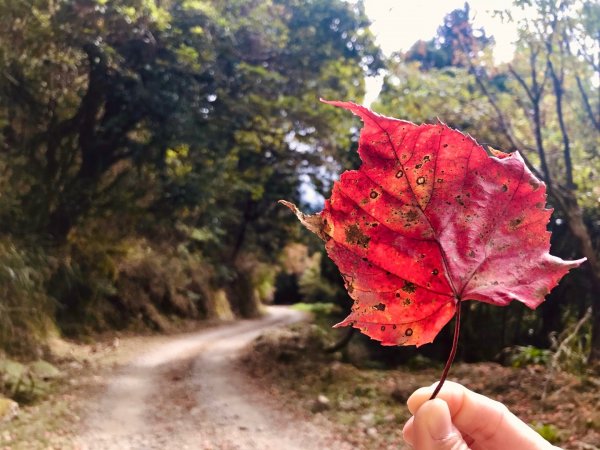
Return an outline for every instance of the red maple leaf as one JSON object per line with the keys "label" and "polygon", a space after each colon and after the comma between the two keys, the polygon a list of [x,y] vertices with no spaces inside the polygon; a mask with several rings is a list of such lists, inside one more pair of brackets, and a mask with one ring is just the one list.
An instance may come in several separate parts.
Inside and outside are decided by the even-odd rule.
{"label": "red maple leaf", "polygon": [[546,186],[529,171],[519,153],[508,154],[493,150],[489,154],[471,138],[442,124],[420,125],[379,115],[361,106],[345,102],[325,102],[350,110],[364,121],[358,151],[363,163],[358,170],[346,171],[334,185],[332,194],[321,213],[311,216],[303,215],[292,203],[282,202],[294,211],[305,226],[325,240],[328,254],[339,268],[354,304],[350,315],[336,326],[351,325],[384,345],[421,345],[431,342],[445,324],[458,312],[457,331],[461,301],[474,300],[504,306],[515,300],[535,309],[562,276],[585,260],[565,261],[549,254],[550,233],[546,229],[552,210],[545,208]]}

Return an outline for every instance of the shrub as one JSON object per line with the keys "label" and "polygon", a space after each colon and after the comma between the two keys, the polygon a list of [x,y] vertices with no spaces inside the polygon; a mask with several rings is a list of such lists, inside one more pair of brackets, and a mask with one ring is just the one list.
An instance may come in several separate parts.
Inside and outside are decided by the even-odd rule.
{"label": "shrub", "polygon": [[0,241],[0,348],[10,355],[31,355],[44,339],[54,328],[52,317],[53,311],[53,303],[45,292],[45,283],[49,276],[51,263],[41,250],[26,249],[3,237]]}
{"label": "shrub", "polygon": [[552,353],[550,350],[537,348],[533,346],[517,346],[511,349],[510,360],[511,366],[517,368],[532,365],[546,365],[550,360]]}

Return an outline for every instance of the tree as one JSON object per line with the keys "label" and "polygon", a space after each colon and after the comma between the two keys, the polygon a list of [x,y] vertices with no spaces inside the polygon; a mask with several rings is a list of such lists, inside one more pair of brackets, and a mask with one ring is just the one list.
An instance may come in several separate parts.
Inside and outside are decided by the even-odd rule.
{"label": "tree", "polygon": [[[585,219],[594,207],[589,202],[591,183],[597,177],[596,148],[599,141],[598,115],[600,104],[595,104],[592,96],[593,80],[598,80],[600,76],[598,60],[600,9],[596,2],[570,0],[556,1],[515,1],[516,6],[527,12],[526,19],[519,21],[519,39],[515,60],[507,68],[513,84],[508,92],[497,92],[490,86],[487,74],[473,62],[471,67],[480,88],[494,109],[503,134],[510,143],[510,148],[523,150],[530,160],[530,165],[547,184],[551,202],[565,221],[578,247],[577,253],[589,259],[586,267],[590,280],[590,299],[593,309],[593,326],[590,362],[597,363],[600,359],[600,305],[594,299],[600,298],[600,267],[599,250],[593,238],[598,232],[592,222]],[[519,115],[526,120],[518,121]]]}
{"label": "tree", "polygon": [[26,181],[20,201],[24,215],[3,221],[3,226],[13,232],[46,233],[58,242],[64,242],[70,230],[99,203],[101,198],[117,187],[136,164],[156,164],[175,133],[170,114],[184,106],[179,99],[187,99],[202,83],[199,77],[180,63],[179,47],[160,31],[166,29],[167,12],[153,7],[153,2],[110,2],[83,1],[60,3],[37,1],[32,6],[20,1],[3,3],[1,47],[3,51],[1,88],[3,92],[2,115],[6,118],[3,143],[16,183]]}
{"label": "tree", "polygon": [[465,3],[463,8],[455,9],[445,16],[443,25],[438,28],[436,36],[428,41],[418,40],[405,55],[406,61],[418,61],[422,70],[441,69],[451,67],[457,67],[464,68],[469,66],[469,59],[477,56],[494,42],[493,38],[487,35],[483,28],[474,28],[472,22],[469,3]]}
{"label": "tree", "polygon": [[[478,45],[478,36],[486,35],[482,29],[476,34],[467,32],[475,29],[473,25],[465,25],[469,10],[450,13],[425,52],[415,59],[414,48],[405,55],[397,55],[385,80],[377,109],[388,114],[406,117],[414,121],[434,121],[438,118],[477,137],[480,142],[511,151],[520,150],[539,177],[545,180],[549,188],[549,202],[556,210],[550,227],[554,230],[553,251],[566,258],[586,256],[590,263],[580,270],[588,271],[588,277],[581,277],[577,270],[551,294],[553,298],[542,306],[542,325],[533,324],[523,310],[514,311],[518,323],[513,327],[506,315],[502,320],[502,347],[511,342],[510,333],[521,334],[519,322],[526,319],[539,337],[532,343],[548,346],[547,332],[565,323],[560,311],[566,307],[571,314],[583,315],[588,305],[595,305],[594,333],[591,360],[598,360],[600,324],[597,314],[600,309],[594,299],[598,297],[595,265],[598,257],[597,238],[597,176],[599,168],[596,149],[599,137],[597,124],[600,105],[594,91],[598,89],[598,29],[599,11],[594,2],[580,1],[553,2],[540,1],[517,2],[517,6],[527,10],[526,19],[518,23],[520,35],[514,60],[508,65],[495,65],[487,45]],[[480,307],[480,311],[467,310],[465,338],[469,337],[469,314],[476,316],[487,313]],[[454,43],[440,60],[441,46],[435,44],[447,40]],[[442,60],[446,62],[437,65],[430,62]],[[509,12],[504,12],[505,17],[512,20]]]}
{"label": "tree", "polygon": [[149,237],[172,227],[184,231],[192,247],[206,255],[216,268],[216,284],[247,287],[234,295],[238,310],[250,316],[255,310],[246,268],[240,267],[240,257],[245,251],[263,259],[271,259],[286,237],[291,221],[275,204],[276,199],[298,197],[298,188],[305,176],[318,180],[318,168],[331,163],[328,158],[349,142],[347,117],[318,103],[319,96],[360,99],[364,92],[363,76],[381,68],[379,50],[375,47],[362,4],[331,0],[208,1],[200,0],[78,0],[67,2],[10,0],[0,4],[0,144],[3,148],[4,182],[15,187],[0,206],[2,231],[22,236],[37,236],[51,246],[65,246],[76,229],[95,219],[128,233],[146,233]]}

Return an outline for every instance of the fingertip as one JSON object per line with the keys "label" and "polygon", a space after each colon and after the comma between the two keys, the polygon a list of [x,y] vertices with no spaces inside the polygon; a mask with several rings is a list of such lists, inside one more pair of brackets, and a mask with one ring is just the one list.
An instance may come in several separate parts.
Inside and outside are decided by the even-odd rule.
{"label": "fingertip", "polygon": [[414,415],[424,402],[425,403],[430,398],[435,388],[433,385],[428,387],[422,387],[413,392],[407,401],[407,405],[410,412]]}
{"label": "fingertip", "polygon": [[437,398],[426,402],[417,413],[417,420],[421,421],[431,439],[435,441],[440,441],[446,438],[452,434],[454,430],[448,405],[442,400]]}
{"label": "fingertip", "polygon": [[408,420],[404,426],[402,431],[404,440],[408,445],[413,446],[414,440],[414,416],[413,416],[408,419]]}
{"label": "fingertip", "polygon": [[[423,387],[418,389],[408,398],[407,403],[410,412],[414,415],[421,405],[430,399],[433,393],[439,384],[439,381],[436,382],[427,387]],[[446,401],[456,396],[463,391],[469,391],[465,387],[458,383],[450,381],[445,381],[445,382],[439,393],[437,398],[441,398]]]}

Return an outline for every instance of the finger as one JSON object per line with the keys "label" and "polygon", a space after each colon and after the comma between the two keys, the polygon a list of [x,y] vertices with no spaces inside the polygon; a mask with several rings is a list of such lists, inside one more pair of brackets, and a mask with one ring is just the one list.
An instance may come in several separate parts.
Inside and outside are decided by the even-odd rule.
{"label": "finger", "polygon": [[403,438],[405,442],[411,446],[414,446],[414,417],[413,415],[406,423],[403,429]]}
{"label": "finger", "polygon": [[[453,423],[459,429],[462,434],[466,434],[473,438],[478,447],[484,447],[490,450],[513,448],[524,449],[547,449],[554,448],[531,428],[511,413],[503,404],[471,391],[459,384],[451,382],[446,382],[437,397],[447,403]],[[434,385],[427,388],[418,389],[409,399],[407,403],[410,411],[415,415],[430,397],[436,385]]]}
{"label": "finger", "polygon": [[[408,445],[413,446],[414,444],[414,416],[411,416],[408,420],[403,428],[403,439]],[[470,436],[466,434],[462,434],[462,437],[469,447],[474,443],[474,439]]]}
{"label": "finger", "polygon": [[412,427],[412,432],[414,440],[414,448],[418,450],[470,450],[457,428],[453,425],[448,405],[443,400],[435,399],[425,403],[420,407],[415,416]]}

